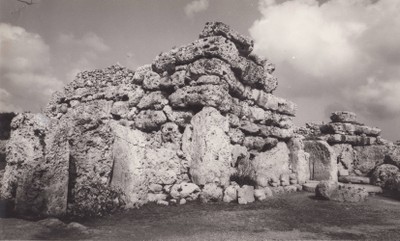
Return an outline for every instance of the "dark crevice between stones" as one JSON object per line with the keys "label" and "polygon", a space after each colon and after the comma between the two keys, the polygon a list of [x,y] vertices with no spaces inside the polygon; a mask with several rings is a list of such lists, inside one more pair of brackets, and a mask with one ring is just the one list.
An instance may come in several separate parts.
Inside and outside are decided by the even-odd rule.
{"label": "dark crevice between stones", "polygon": [[[69,159],[69,166],[68,171],[69,175],[68,180],[68,187],[67,202],[68,208],[70,204],[73,205],[75,201],[74,198],[74,193],[76,182],[77,177],[76,160],[70,154]],[[68,213],[71,210],[67,210]]]}
{"label": "dark crevice between stones", "polygon": [[34,133],[39,139],[39,142],[42,148],[42,156],[45,157],[46,155],[45,150],[46,150],[45,133],[44,133],[41,131],[37,129],[36,130],[35,128]]}

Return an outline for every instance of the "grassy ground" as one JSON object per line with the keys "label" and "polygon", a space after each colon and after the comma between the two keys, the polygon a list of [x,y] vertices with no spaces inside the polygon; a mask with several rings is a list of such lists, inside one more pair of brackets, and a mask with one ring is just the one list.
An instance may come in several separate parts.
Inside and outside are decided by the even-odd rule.
{"label": "grassy ground", "polygon": [[101,218],[81,220],[77,220],[90,228],[91,232],[87,234],[68,231],[52,230],[41,226],[34,222],[18,219],[0,219],[0,239],[79,239],[136,240],[255,240],[278,239],[288,240],[293,239],[362,239],[385,240],[400,240],[400,201],[380,196],[372,196],[366,202],[353,204],[316,200],[311,193],[301,192],[274,197],[266,201],[245,205],[218,203],[211,204],[191,203],[180,206],[171,206],[167,207],[152,205],[148,205],[140,209],[116,214]]}

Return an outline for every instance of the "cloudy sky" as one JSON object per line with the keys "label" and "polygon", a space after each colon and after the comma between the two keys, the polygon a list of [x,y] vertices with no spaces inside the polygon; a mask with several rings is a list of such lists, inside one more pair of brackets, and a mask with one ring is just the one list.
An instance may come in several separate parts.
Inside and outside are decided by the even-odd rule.
{"label": "cloudy sky", "polygon": [[196,39],[206,21],[223,21],[241,33],[251,36],[255,41],[255,52],[267,58],[277,66],[275,74],[279,79],[279,86],[275,94],[293,101],[298,104],[297,125],[312,121],[328,121],[330,112],[337,110],[347,110],[357,112],[360,122],[382,128],[384,137],[393,141],[400,138],[400,0],[332,0],[328,1],[306,0],[293,1],[275,0],[68,0],[33,0],[34,4],[29,6],[16,0],[0,0],[0,111],[39,111],[45,104],[50,94],[72,80],[78,71],[105,67],[117,63],[133,69],[141,65],[150,63],[156,55],[173,47],[188,43]]}

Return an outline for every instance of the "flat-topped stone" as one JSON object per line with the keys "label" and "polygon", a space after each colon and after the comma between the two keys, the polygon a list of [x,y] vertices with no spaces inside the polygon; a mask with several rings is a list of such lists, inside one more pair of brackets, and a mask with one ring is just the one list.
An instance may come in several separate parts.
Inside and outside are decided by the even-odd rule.
{"label": "flat-topped stone", "polygon": [[315,193],[316,186],[318,185],[320,181],[310,180],[308,181],[304,184],[302,186],[304,191],[308,192]]}
{"label": "flat-topped stone", "polygon": [[332,113],[330,118],[332,121],[333,122],[343,122],[356,123],[356,121],[357,117],[355,113],[347,111],[337,111]]}
{"label": "flat-topped stone", "polygon": [[358,176],[354,176],[348,175],[350,176],[340,176],[338,180],[339,180],[339,182],[345,183],[362,184],[370,184],[370,178],[368,177]]}
{"label": "flat-topped stone", "polygon": [[383,191],[381,187],[367,184],[351,184],[339,183],[339,186],[347,187],[352,188],[360,188],[364,189],[369,193],[382,193]]}

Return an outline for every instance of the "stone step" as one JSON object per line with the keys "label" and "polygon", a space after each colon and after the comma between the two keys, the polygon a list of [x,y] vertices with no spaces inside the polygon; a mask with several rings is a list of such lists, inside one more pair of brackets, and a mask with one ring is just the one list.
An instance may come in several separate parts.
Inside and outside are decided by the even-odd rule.
{"label": "stone step", "polygon": [[383,191],[381,187],[367,184],[355,184],[339,183],[340,186],[355,188],[363,188],[369,193],[382,193]]}
{"label": "stone step", "polygon": [[369,177],[357,176],[353,176],[350,175],[346,176],[339,176],[338,181],[344,183],[362,184],[370,184],[370,179]]}
{"label": "stone step", "polygon": [[305,191],[315,193],[316,186],[317,186],[320,181],[308,180],[310,181],[308,181],[304,184],[303,185],[303,191]]}

